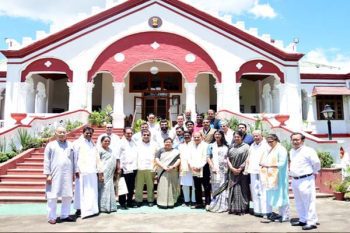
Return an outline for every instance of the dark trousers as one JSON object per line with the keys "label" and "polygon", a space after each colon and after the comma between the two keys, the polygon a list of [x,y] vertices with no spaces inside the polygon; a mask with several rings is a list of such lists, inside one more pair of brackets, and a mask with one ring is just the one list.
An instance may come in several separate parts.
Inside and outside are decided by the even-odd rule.
{"label": "dark trousers", "polygon": [[201,178],[197,177],[193,177],[194,181],[195,190],[196,202],[197,205],[203,205],[203,201],[202,196],[203,196],[202,187],[203,186],[205,198],[205,204],[208,205],[210,204],[211,200],[211,192],[210,175],[210,171],[209,166],[210,165],[206,164],[203,169],[203,177]]}
{"label": "dark trousers", "polygon": [[124,206],[125,204],[130,205],[132,205],[134,192],[135,186],[135,180],[137,172],[137,170],[134,170],[133,173],[124,174],[123,171],[121,177],[124,177],[125,179],[128,190],[128,194],[122,195],[119,196],[119,202],[121,206]]}

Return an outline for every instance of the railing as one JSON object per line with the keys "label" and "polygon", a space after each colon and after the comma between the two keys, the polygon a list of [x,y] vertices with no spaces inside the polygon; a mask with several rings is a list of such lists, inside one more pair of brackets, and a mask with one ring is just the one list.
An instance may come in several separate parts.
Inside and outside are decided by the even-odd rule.
{"label": "railing", "polygon": [[51,114],[48,116],[43,117],[39,116],[30,116],[26,118],[28,119],[23,120],[24,124],[20,125],[16,125],[11,127],[6,127],[0,129],[0,148],[3,150],[9,150],[11,146],[9,145],[14,144],[18,148],[20,145],[20,141],[18,135],[18,131],[26,129],[30,134],[35,136],[39,134],[46,127],[52,127],[53,129],[64,122],[64,121],[69,120],[72,122],[77,120],[85,124],[88,122],[88,117],[90,113],[85,110],[75,110],[77,111],[66,112],[58,114]]}

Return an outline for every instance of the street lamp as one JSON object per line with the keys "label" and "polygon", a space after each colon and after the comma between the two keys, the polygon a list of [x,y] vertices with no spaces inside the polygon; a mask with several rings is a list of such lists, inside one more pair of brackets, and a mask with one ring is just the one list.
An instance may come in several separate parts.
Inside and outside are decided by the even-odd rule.
{"label": "street lamp", "polygon": [[335,111],[332,109],[330,105],[326,104],[323,111],[321,112],[326,120],[327,120],[328,130],[328,136],[329,140],[332,140],[332,134],[331,125],[331,121],[330,121],[332,118]]}

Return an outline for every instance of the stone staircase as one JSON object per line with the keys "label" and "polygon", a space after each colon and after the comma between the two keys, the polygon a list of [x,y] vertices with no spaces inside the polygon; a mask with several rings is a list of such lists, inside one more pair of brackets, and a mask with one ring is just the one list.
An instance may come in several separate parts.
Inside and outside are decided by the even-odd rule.
{"label": "stone staircase", "polygon": [[[41,149],[36,149],[30,153],[24,155],[24,159],[16,163],[14,168],[7,169],[6,174],[0,176],[0,203],[9,203],[13,202],[16,203],[23,202],[21,203],[30,202],[45,202],[45,175],[43,175],[44,148],[39,148]],[[70,141],[73,141],[79,138],[82,133],[82,129],[80,129],[67,135],[67,139]],[[99,135],[105,132],[105,128],[94,128],[95,131],[93,136],[93,140],[96,141]],[[113,132],[120,136],[122,135],[122,129],[114,129]]]}

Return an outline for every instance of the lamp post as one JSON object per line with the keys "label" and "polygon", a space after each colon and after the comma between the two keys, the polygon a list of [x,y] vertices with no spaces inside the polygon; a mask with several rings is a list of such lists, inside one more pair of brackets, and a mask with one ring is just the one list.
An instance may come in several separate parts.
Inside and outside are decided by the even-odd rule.
{"label": "lamp post", "polygon": [[331,105],[326,104],[323,111],[321,112],[326,120],[327,120],[328,130],[328,136],[329,140],[332,140],[332,134],[331,125],[331,121],[330,121],[332,118],[335,111],[329,106]]}

